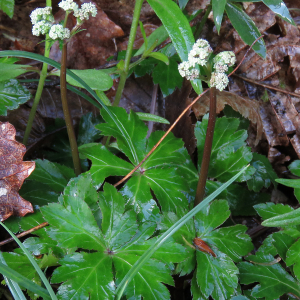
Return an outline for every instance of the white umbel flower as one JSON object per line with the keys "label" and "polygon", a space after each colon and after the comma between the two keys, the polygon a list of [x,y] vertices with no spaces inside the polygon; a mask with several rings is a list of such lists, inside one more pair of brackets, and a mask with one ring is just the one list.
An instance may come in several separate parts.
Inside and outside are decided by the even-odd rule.
{"label": "white umbel flower", "polygon": [[50,22],[43,20],[34,24],[32,30],[32,34],[36,36],[43,34],[43,35],[48,33],[50,29],[52,24]]}
{"label": "white umbel flower", "polygon": [[70,36],[70,30],[68,28],[64,28],[62,25],[58,24],[52,26],[49,33],[49,37],[54,40],[58,40],[57,39],[61,40],[68,39]]}
{"label": "white umbel flower", "polygon": [[55,21],[54,20],[54,18],[52,14],[52,8],[50,7],[46,7],[44,8],[38,8],[33,11],[32,12],[30,15],[31,21],[33,25],[43,20],[51,22]]}
{"label": "white umbel flower", "polygon": [[214,70],[215,68],[216,72],[223,73],[228,71],[228,67],[230,67],[234,65],[236,61],[236,59],[235,54],[231,51],[224,51],[215,56],[214,60]]}
{"label": "white umbel flower", "polygon": [[95,17],[97,14],[97,9],[95,5],[96,4],[90,3],[84,3],[79,10],[75,11],[74,12],[74,16],[81,22],[85,21],[83,20],[88,20],[90,15],[93,17]]}
{"label": "white umbel flower", "polygon": [[216,87],[219,91],[223,91],[227,86],[229,82],[228,76],[225,73],[213,72],[211,76],[210,82],[210,86],[212,87]]}
{"label": "white umbel flower", "polygon": [[202,66],[206,65],[208,59],[213,50],[212,49],[207,41],[203,39],[198,39],[194,45],[188,56],[188,60],[190,64],[191,64],[194,68],[196,64],[198,64]]}
{"label": "white umbel flower", "polygon": [[67,11],[78,11],[78,5],[72,0],[65,0],[61,1],[58,5],[60,7],[64,10]]}
{"label": "white umbel flower", "polygon": [[192,80],[198,78],[199,76],[199,70],[193,67],[189,62],[190,61],[186,61],[179,64],[178,68],[179,72],[182,77],[186,77],[188,80]]}

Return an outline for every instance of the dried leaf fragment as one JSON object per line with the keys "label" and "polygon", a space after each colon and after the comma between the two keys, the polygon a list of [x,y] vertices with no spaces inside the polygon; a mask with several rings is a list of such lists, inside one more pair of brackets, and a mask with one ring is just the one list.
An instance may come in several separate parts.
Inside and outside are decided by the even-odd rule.
{"label": "dried leaf fragment", "polygon": [[35,162],[23,162],[23,158],[26,151],[26,147],[15,140],[16,130],[9,122],[4,123],[0,122],[0,220],[3,221],[12,215],[23,216],[34,211],[31,203],[23,199],[18,193],[25,179],[31,174],[35,167]]}

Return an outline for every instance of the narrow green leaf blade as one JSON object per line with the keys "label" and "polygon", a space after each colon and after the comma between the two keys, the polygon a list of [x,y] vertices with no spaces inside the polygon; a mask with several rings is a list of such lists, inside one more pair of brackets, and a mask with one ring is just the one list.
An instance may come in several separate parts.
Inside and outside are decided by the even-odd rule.
{"label": "narrow green leaf blade", "polygon": [[148,113],[144,113],[139,112],[135,113],[138,115],[141,120],[145,121],[149,121],[165,124],[170,124],[170,122],[166,119],[162,117]]}
{"label": "narrow green leaf blade", "polygon": [[[236,5],[232,3],[228,2],[225,7],[226,12],[232,24],[238,33],[246,44],[251,45],[255,40],[261,36],[261,35],[255,24],[249,16],[240,8]],[[266,56],[266,48],[264,43],[262,39],[259,39],[253,47],[253,50],[263,58],[267,57]]]}
{"label": "narrow green leaf blade", "polygon": [[212,0],[212,6],[214,22],[216,26],[218,33],[220,32],[221,25],[225,8],[226,2],[228,1],[224,0]]}
{"label": "narrow green leaf blade", "polygon": [[169,59],[165,54],[158,52],[153,52],[148,55],[149,56],[155,58],[157,60],[161,61],[167,65],[169,65]]}
{"label": "narrow green leaf blade", "polygon": [[6,265],[0,262],[0,273],[8,278],[21,285],[25,288],[31,291],[40,296],[44,299],[49,300],[51,299],[47,290],[38,285],[19,273],[15,271]]}

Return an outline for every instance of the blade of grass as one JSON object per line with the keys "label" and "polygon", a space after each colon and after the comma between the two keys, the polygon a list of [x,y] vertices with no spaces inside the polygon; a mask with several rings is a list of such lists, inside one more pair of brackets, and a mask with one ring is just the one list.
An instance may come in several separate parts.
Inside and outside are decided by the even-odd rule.
{"label": "blade of grass", "polygon": [[[51,300],[51,298],[48,293],[46,289],[38,285],[22,275],[9,267],[6,265],[0,262],[0,273],[5,277],[9,278],[9,280],[13,283],[13,288],[19,297],[19,299],[26,300],[26,298],[21,290],[19,286],[19,284],[23,286],[25,288],[37,294],[46,300]],[[21,292],[23,296],[20,295],[20,291]]]}
{"label": "blade of grass", "polygon": [[[17,282],[14,281],[7,277],[8,276],[3,275],[5,281],[11,293],[15,300],[26,300],[26,298],[20,287]],[[7,264],[1,252],[0,253],[0,260],[6,267],[7,265]]]}
{"label": "blade of grass", "polygon": [[244,168],[237,174],[228,181],[221,186],[204,200],[190,211],[183,217],[179,220],[164,233],[159,237],[156,241],[136,262],[120,283],[116,290],[116,299],[120,300],[126,287],[140,269],[145,263],[160,246],[191,218],[201,210],[213,200],[233,182],[247,169],[249,165]]}
{"label": "blade of grass", "polygon": [[18,238],[8,229],[6,225],[4,225],[0,220],[0,223],[13,238],[23,251],[28,258],[31,263],[37,272],[44,284],[50,295],[52,300],[58,300],[50,284],[42,271],[27,249],[26,249]]}

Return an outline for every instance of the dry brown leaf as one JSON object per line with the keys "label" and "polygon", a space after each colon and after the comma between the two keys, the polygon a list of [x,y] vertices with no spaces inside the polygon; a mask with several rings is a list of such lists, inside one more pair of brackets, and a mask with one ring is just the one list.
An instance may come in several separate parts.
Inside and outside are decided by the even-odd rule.
{"label": "dry brown leaf", "polygon": [[[229,92],[223,91],[221,92],[217,91],[217,113],[220,113],[224,108],[226,104],[231,106],[234,110],[238,112],[244,117],[248,119],[252,122],[257,125],[257,134],[255,142],[255,145],[257,145],[262,136],[263,130],[263,126],[260,114],[259,113],[259,104],[258,102],[245,97],[244,98],[235,94]],[[206,93],[193,107],[193,110],[197,118],[203,115],[209,111],[209,94]]]}
{"label": "dry brown leaf", "polygon": [[18,193],[25,179],[31,174],[35,167],[35,162],[23,162],[23,157],[26,151],[26,147],[15,140],[16,130],[10,123],[4,123],[0,122],[0,220],[3,221],[12,215],[23,216],[34,211],[30,202],[23,199]]}

